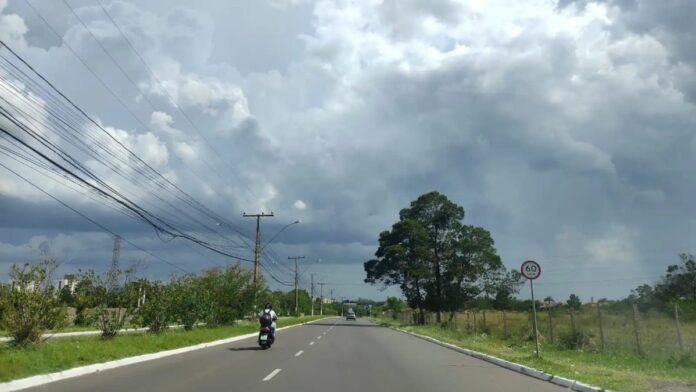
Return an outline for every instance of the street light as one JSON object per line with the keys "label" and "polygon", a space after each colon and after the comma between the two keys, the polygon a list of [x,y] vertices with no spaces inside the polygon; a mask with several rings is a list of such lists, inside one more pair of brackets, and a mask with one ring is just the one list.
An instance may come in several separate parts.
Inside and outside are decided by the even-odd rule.
{"label": "street light", "polygon": [[295,221],[290,223],[286,225],[282,228],[263,246],[262,245],[261,251],[262,251],[281,233],[286,229],[291,226],[297,224],[301,223],[301,220],[297,220]]}

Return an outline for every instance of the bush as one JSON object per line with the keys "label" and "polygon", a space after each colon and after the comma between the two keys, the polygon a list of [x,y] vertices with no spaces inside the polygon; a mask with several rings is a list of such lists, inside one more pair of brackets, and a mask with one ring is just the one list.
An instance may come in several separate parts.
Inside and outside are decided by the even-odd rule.
{"label": "bush", "polygon": [[221,325],[232,324],[253,310],[253,303],[255,288],[251,279],[251,272],[237,264],[223,268],[216,268],[206,271],[200,279],[200,288],[205,296],[203,300],[203,313],[207,323],[213,325]]}
{"label": "bush", "polygon": [[203,307],[205,300],[205,295],[200,288],[199,282],[195,276],[191,275],[186,275],[169,284],[169,292],[171,312],[173,320],[180,322],[187,331],[191,330],[196,323],[203,318]]}
{"label": "bush", "polygon": [[[77,292],[76,302],[79,308],[83,306],[80,316],[92,321],[95,327],[102,331],[101,338],[108,339],[115,337],[125,324],[132,314],[137,297],[137,291],[132,283],[133,269],[123,271],[117,267],[113,267],[106,273],[100,276],[93,271],[88,271],[80,275],[80,281],[84,283]],[[83,314],[88,306],[94,306],[89,314]]]}
{"label": "bush", "polygon": [[585,349],[592,348],[596,346],[592,335],[582,332],[576,332],[572,333],[564,334],[560,336],[560,344],[563,348],[570,349]]}
{"label": "bush", "polygon": [[169,288],[158,282],[148,283],[145,289],[146,293],[145,300],[137,310],[137,315],[140,320],[141,326],[149,328],[149,332],[158,334],[167,329],[172,319],[171,300],[169,294]]}
{"label": "bush", "polygon": [[41,343],[43,334],[49,329],[59,329],[64,323],[66,314],[65,309],[53,294],[50,282],[50,273],[52,266],[50,262],[45,262],[39,265],[30,266],[26,265],[20,269],[17,265],[13,265],[10,276],[15,286],[7,291],[0,298],[0,307],[2,311],[2,319],[0,319],[0,326],[6,329],[12,339],[13,344],[23,346]]}

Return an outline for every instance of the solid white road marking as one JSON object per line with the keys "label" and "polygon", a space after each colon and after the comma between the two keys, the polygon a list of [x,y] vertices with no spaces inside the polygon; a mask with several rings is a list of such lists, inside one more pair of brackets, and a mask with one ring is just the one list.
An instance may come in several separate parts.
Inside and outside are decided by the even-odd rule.
{"label": "solid white road marking", "polygon": [[264,381],[268,381],[270,380],[282,370],[279,368],[273,371],[262,380]]}
{"label": "solid white road marking", "polygon": [[312,341],[308,344],[311,345],[312,345],[316,342]]}
{"label": "solid white road marking", "polygon": [[296,357],[300,356],[303,352],[303,350],[298,351],[295,355],[295,357]]}

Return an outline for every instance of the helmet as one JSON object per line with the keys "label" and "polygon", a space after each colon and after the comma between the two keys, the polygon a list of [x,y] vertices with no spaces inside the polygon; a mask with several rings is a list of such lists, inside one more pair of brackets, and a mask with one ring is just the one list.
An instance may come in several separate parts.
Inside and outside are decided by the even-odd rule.
{"label": "helmet", "polygon": [[265,304],[265,309],[270,309],[268,310],[272,309],[272,305],[270,302]]}

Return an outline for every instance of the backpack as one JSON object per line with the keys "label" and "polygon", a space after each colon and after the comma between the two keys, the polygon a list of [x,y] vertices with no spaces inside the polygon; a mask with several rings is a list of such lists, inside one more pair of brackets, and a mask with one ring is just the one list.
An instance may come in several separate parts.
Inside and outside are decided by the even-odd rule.
{"label": "backpack", "polygon": [[259,321],[262,326],[267,327],[271,326],[272,322],[272,318],[270,314],[265,312],[260,316]]}

